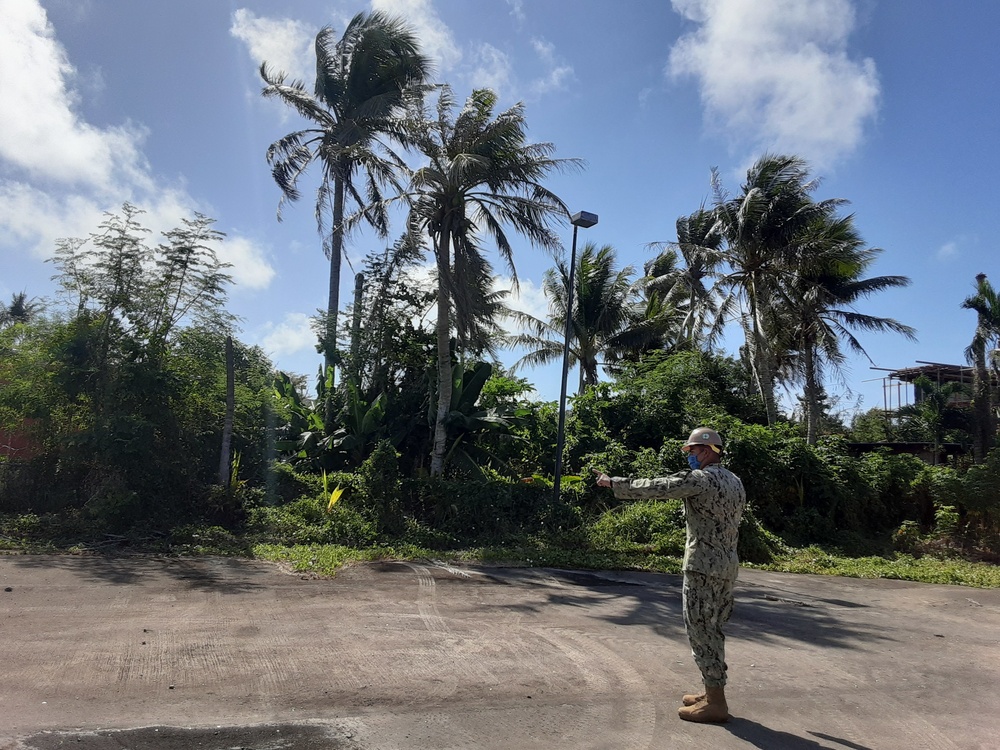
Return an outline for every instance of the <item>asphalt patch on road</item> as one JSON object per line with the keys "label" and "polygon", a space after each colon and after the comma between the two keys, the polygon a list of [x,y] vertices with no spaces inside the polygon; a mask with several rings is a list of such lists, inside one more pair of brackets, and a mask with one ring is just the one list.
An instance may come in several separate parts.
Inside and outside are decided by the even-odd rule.
{"label": "asphalt patch on road", "polygon": [[563,581],[586,587],[615,587],[640,586],[643,584],[635,582],[606,577],[586,572],[570,571],[566,571],[560,570],[552,574],[554,578]]}
{"label": "asphalt patch on road", "polygon": [[84,732],[44,732],[22,739],[23,750],[50,750],[74,748],[78,750],[326,750],[358,750],[359,746],[352,739],[350,734],[327,726],[282,724],[244,727],[190,728],[159,726],[127,730],[92,731]]}

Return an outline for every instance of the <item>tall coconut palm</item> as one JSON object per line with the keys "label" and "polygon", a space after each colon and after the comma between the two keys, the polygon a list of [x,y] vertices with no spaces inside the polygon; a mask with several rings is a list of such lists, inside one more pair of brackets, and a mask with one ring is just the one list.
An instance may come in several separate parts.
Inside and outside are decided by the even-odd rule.
{"label": "tall coconut palm", "polygon": [[[573,309],[570,316],[569,364],[579,366],[579,391],[598,382],[598,368],[602,357],[613,362],[632,350],[643,349],[655,344],[663,332],[665,316],[645,316],[645,306],[641,302],[641,284],[632,282],[633,267],[616,269],[616,252],[612,246],[586,242],[578,258],[574,279]],[[561,261],[557,267],[546,272],[543,281],[543,292],[549,301],[550,319],[545,321],[522,312],[515,312],[510,316],[526,328],[527,332],[512,338],[509,345],[525,347],[530,350],[513,365],[512,372],[522,367],[547,364],[562,358],[565,341],[569,279],[569,267]]]}
{"label": "tall coconut palm", "polygon": [[420,90],[430,71],[430,62],[420,51],[415,33],[400,19],[377,11],[356,14],[338,40],[333,29],[325,26],[315,38],[316,78],[313,93],[300,81],[287,81],[285,73],[270,69],[265,61],[259,71],[264,82],[263,97],[280,99],[311,124],[306,128],[292,132],[271,144],[267,151],[267,161],[282,194],[278,209],[279,221],[284,203],[300,198],[299,181],[310,166],[318,162],[322,173],[316,194],[315,217],[329,263],[329,286],[324,337],[321,346],[327,368],[335,363],[345,205],[349,201],[362,208],[365,220],[384,238],[388,230],[388,217],[383,206],[382,189],[388,185],[399,188],[398,175],[406,169],[402,159],[390,148],[390,139],[404,137],[397,117],[402,114],[409,98]]}
{"label": "tall coconut palm", "polygon": [[992,286],[984,273],[976,275],[976,294],[963,301],[962,307],[977,312],[977,324],[973,340],[965,351],[966,358],[974,367],[973,399],[975,419],[975,459],[981,462],[995,443],[996,435],[995,399],[993,385],[994,376],[990,372],[987,352],[1000,346],[1000,295]]}
{"label": "tall coconut palm", "polygon": [[[675,223],[677,238],[676,242],[656,243],[663,251],[645,266],[647,281],[646,292],[648,297],[659,296],[666,305],[674,307],[685,314],[678,337],[693,347],[702,344],[710,348],[721,329],[723,302],[714,286],[710,282],[714,278],[721,259],[720,248],[723,239],[718,230],[715,215],[703,207],[691,215],[679,217]],[[682,257],[683,265],[678,262]]]}
{"label": "tall coconut palm", "polygon": [[910,280],[903,276],[883,276],[864,278],[864,274],[882,251],[878,248],[866,248],[854,224],[853,214],[842,217],[828,217],[800,239],[800,272],[778,287],[780,318],[774,337],[781,341],[781,348],[792,353],[784,362],[793,379],[801,379],[804,384],[804,404],[808,443],[816,444],[822,408],[824,371],[827,367],[838,373],[845,361],[840,342],[845,341],[852,351],[871,359],[852,331],[896,332],[914,341],[914,329],[893,319],[864,314],[855,310],[856,303],[878,292],[909,285]]}
{"label": "tall coconut palm", "polygon": [[764,154],[749,170],[739,195],[732,197],[723,188],[717,171],[713,170],[714,210],[717,222],[715,229],[725,239],[721,251],[726,269],[720,277],[720,285],[738,296],[745,310],[741,316],[752,373],[764,403],[769,424],[777,421],[777,406],[774,391],[778,354],[768,334],[767,321],[774,318],[774,302],[779,284],[796,273],[801,237],[817,219],[822,219],[843,202],[837,199],[815,202],[811,195],[819,183],[810,179],[805,161],[798,157]]}
{"label": "tall coconut palm", "polygon": [[431,475],[440,475],[443,470],[447,436],[447,420],[452,388],[451,332],[454,325],[460,347],[472,340],[473,332],[498,312],[496,305],[483,298],[483,279],[491,270],[484,253],[483,241],[490,238],[517,284],[513,253],[505,225],[526,237],[536,246],[553,252],[562,246],[550,223],[568,219],[568,212],[563,202],[540,182],[553,171],[579,165],[578,159],[553,159],[554,146],[549,143],[528,143],[523,104],[494,115],[497,96],[490,90],[474,90],[457,117],[453,117],[454,101],[450,88],[444,86],[439,92],[435,117],[424,111],[420,112],[426,127],[416,146],[430,162],[414,172],[405,198],[410,202],[409,231],[429,234],[436,259],[438,292],[436,334],[437,342],[438,400],[431,457]]}

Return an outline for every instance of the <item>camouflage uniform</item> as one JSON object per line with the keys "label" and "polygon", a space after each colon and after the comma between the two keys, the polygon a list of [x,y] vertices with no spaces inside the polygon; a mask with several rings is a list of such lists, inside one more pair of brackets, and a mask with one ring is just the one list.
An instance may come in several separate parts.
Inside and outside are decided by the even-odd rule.
{"label": "camouflage uniform", "polygon": [[738,572],[737,544],[739,527],[746,499],[744,487],[736,475],[718,464],[712,464],[701,470],[684,471],[667,477],[648,479],[611,478],[616,499],[683,499],[687,533],[683,569],[684,574],[683,595],[684,621],[695,661],[701,671],[706,687],[723,687],[726,683],[723,625],[729,619],[733,606],[733,588]]}

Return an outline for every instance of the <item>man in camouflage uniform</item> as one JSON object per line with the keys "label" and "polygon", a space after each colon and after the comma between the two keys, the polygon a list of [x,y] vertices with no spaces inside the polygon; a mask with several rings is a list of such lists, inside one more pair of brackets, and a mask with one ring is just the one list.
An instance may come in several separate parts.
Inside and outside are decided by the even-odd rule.
{"label": "man in camouflage uniform", "polygon": [[729,716],[724,690],[727,678],[722,627],[729,618],[733,608],[733,588],[738,572],[737,544],[739,527],[746,499],[744,487],[738,477],[720,464],[722,441],[716,430],[701,427],[693,431],[683,449],[687,454],[691,470],[655,479],[633,479],[599,474],[597,485],[612,488],[617,499],[683,499],[686,524],[686,546],[683,564],[683,608],[685,625],[695,662],[701,671],[705,687],[704,693],[685,695],[679,713],[681,719],[698,722],[725,722]]}

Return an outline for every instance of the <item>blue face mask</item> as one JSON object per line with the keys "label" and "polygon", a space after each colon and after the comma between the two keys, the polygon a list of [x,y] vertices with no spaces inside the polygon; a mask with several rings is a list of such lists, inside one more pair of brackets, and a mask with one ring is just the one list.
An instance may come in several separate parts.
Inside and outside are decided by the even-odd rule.
{"label": "blue face mask", "polygon": [[687,457],[687,461],[689,465],[692,470],[696,470],[700,468],[700,462],[697,456],[692,453],[688,453]]}

